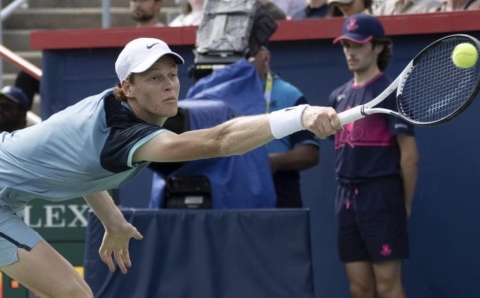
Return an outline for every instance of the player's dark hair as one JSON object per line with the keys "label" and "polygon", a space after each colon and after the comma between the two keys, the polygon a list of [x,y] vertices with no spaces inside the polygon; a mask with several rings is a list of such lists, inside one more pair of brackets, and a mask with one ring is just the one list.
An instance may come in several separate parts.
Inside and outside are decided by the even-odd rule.
{"label": "player's dark hair", "polygon": [[[344,17],[343,13],[341,11],[337,5],[333,4],[329,4],[328,9],[326,16],[327,18],[332,17]],[[374,12],[372,10],[373,0],[363,0],[363,4],[365,9],[371,14]]]}
{"label": "player's dark hair", "polygon": [[382,72],[386,69],[393,54],[393,45],[391,39],[387,38],[376,38],[372,39],[372,45],[375,49],[376,46],[383,45],[383,49],[379,54],[377,58],[377,65],[380,71],[382,71]]}
{"label": "player's dark hair", "polygon": [[[113,93],[114,97],[119,101],[127,101],[127,98],[122,88],[121,83],[118,83],[115,87]],[[134,83],[134,75],[132,74],[130,75],[129,75],[127,79],[130,83]]]}

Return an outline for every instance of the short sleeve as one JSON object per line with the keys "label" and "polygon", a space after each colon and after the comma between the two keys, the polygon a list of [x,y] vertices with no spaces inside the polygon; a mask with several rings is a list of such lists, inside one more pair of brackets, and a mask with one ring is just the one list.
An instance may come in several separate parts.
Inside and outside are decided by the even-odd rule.
{"label": "short sleeve", "polygon": [[138,148],[156,136],[165,131],[161,126],[148,123],[138,118],[130,111],[128,107],[124,106],[116,100],[105,99],[105,105],[106,121],[109,132],[101,153],[100,160],[102,167],[107,170],[116,173],[128,170],[135,166],[132,161],[133,155]]}
{"label": "short sleeve", "polygon": [[[389,115],[388,118],[390,133],[392,137],[402,134],[414,136],[414,126],[400,117]],[[398,109],[395,94],[391,94],[383,103],[383,106],[388,109],[398,112]]]}
{"label": "short sleeve", "polygon": [[[338,92],[335,90],[330,94],[328,102],[329,107],[331,107],[336,110],[336,102],[335,98],[336,98]],[[335,139],[335,134],[334,134],[327,137],[325,138],[328,140],[334,141]],[[318,139],[317,136],[316,139]]]}
{"label": "short sleeve", "polygon": [[329,96],[328,103],[329,107],[331,107],[335,109],[336,109],[335,103],[336,101],[335,102],[335,97],[337,92],[333,91],[335,92],[332,92]]}

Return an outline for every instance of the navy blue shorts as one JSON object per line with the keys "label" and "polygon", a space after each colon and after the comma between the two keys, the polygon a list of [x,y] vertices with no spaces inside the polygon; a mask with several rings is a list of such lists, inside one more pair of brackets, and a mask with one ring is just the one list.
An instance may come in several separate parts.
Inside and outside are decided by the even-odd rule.
{"label": "navy blue shorts", "polygon": [[389,260],[400,259],[405,259],[409,257],[409,249],[406,212],[402,180],[398,178],[383,178],[371,182],[356,184],[340,184],[337,190],[336,201],[336,207],[338,230],[338,245],[340,260],[345,263],[349,262],[366,261],[373,263],[378,263]]}

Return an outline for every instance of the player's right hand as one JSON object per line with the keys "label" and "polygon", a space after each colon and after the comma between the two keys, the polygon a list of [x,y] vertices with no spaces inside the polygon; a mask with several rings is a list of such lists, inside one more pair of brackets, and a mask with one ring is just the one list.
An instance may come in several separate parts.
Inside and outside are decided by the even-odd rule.
{"label": "player's right hand", "polygon": [[333,108],[329,107],[323,107],[309,106],[304,110],[302,117],[302,122],[304,127],[308,130],[315,134],[318,138],[322,139],[334,134],[338,131],[342,131],[344,127],[342,127],[338,116],[336,112]]}
{"label": "player's right hand", "polygon": [[113,255],[123,275],[127,273],[127,268],[131,266],[131,262],[129,252],[129,242],[131,238],[138,240],[140,240],[144,237],[138,232],[136,228],[126,221],[117,226],[106,230],[104,236],[99,252],[100,257],[108,266],[111,272],[115,272],[115,267],[112,258]]}

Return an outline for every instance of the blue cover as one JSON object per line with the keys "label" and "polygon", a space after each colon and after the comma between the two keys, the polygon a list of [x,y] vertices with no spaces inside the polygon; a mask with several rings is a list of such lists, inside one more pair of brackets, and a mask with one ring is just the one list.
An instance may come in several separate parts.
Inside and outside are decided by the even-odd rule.
{"label": "blue cover", "polygon": [[263,88],[254,65],[243,59],[229,66],[214,72],[210,75],[201,79],[193,86],[189,90],[187,94],[187,98],[192,99],[211,99],[220,100],[224,102],[234,111],[236,115],[253,115],[265,113],[266,109],[266,103]]}
{"label": "blue cover", "polygon": [[[273,183],[266,147],[262,146],[241,156],[236,156],[187,162],[178,170],[174,172],[169,176],[191,176],[204,175],[208,177],[211,182],[213,209],[250,208],[276,208],[276,195]],[[199,81],[188,93],[190,98],[180,101],[179,106],[189,110],[190,129],[194,130],[212,127],[231,119],[233,110],[236,115],[245,115],[260,114],[265,112],[265,102],[261,85],[254,67],[246,61],[242,60]],[[154,173],[152,191],[149,208],[161,208],[163,199],[165,183],[163,177]]]}
{"label": "blue cover", "polygon": [[125,209],[121,211],[128,222],[133,224],[144,237],[141,241],[131,240],[129,248],[132,265],[125,276],[117,267],[114,273],[109,272],[108,267],[99,259],[98,250],[102,242],[104,227],[94,213],[90,213],[87,228],[84,267],[85,280],[91,288],[96,298],[262,298],[272,297],[279,298],[313,298],[313,285],[310,241],[309,210],[256,210],[250,211],[228,210],[145,210]]}

